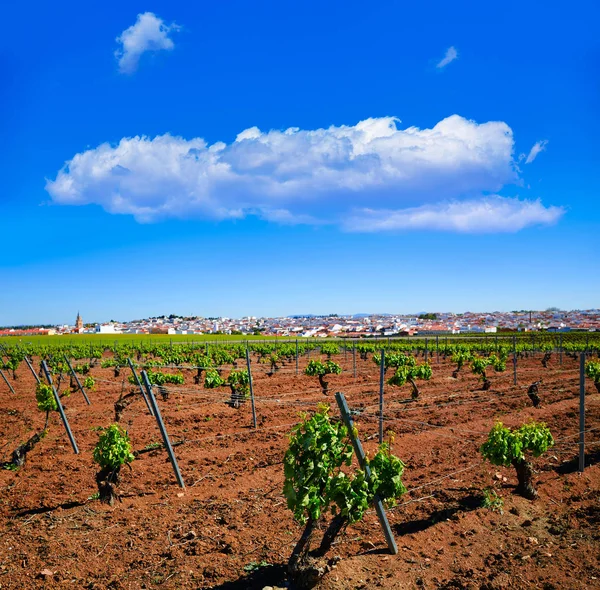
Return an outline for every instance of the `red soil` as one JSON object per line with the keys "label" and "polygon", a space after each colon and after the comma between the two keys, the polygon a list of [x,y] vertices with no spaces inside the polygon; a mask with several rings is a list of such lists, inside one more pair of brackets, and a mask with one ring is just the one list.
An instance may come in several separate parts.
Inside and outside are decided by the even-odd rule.
{"label": "red soil", "polygon": [[[172,441],[186,441],[174,449],[187,489],[179,489],[164,449],[143,454],[122,472],[121,501],[112,508],[89,498],[96,492],[92,451],[98,436],[96,429],[114,422],[114,403],[122,390],[131,390],[125,369],[116,380],[111,369],[92,368],[98,390],[88,393],[93,404],[88,407],[79,392],[64,399],[66,412],[81,452],[75,456],[56,413],[48,434],[30,454],[20,472],[0,471],[0,588],[257,588],[286,585],[285,564],[300,533],[282,496],[283,473],[282,462],[289,432],[301,411],[314,411],[318,402],[330,401],[333,414],[338,414],[333,397],[323,398],[316,379],[295,374],[295,365],[288,365],[270,378],[264,365],[253,365],[258,429],[252,429],[250,402],[237,410],[225,405],[230,393],[224,388],[208,391],[192,384],[193,371],[185,371],[186,385],[172,388],[168,401],[158,401]],[[409,491],[388,514],[400,550],[398,556],[389,555],[375,514],[370,512],[362,523],[349,527],[331,552],[342,559],[323,580],[323,589],[372,588],[600,588],[600,395],[588,381],[587,409],[588,465],[583,475],[577,472],[578,394],[578,366],[574,360],[553,358],[544,370],[539,357],[519,360],[519,385],[513,386],[512,363],[504,374],[491,373],[491,391],[477,391],[477,380],[466,367],[455,381],[449,361],[433,358],[433,380],[419,383],[422,397],[411,403],[409,385],[399,389],[386,386],[385,428],[396,433],[392,451],[406,463],[404,482]],[[539,499],[531,502],[513,494],[515,471],[483,463],[478,449],[497,418],[513,427],[531,418],[547,422],[558,444],[534,462]],[[35,407],[33,376],[23,364],[14,385],[16,396],[0,381],[0,459],[8,460],[13,449],[43,427],[44,416]],[[352,358],[338,357],[344,369],[342,375],[330,377],[330,391],[344,391],[350,408],[361,411],[355,421],[366,449],[374,451],[378,429],[378,367],[371,361],[357,361],[357,379],[352,376]],[[136,451],[161,440],[157,426],[140,396],[125,411],[122,419]],[[493,487],[504,500],[503,514],[482,508],[483,488]],[[543,376],[541,408],[534,409],[526,394],[528,384]]]}

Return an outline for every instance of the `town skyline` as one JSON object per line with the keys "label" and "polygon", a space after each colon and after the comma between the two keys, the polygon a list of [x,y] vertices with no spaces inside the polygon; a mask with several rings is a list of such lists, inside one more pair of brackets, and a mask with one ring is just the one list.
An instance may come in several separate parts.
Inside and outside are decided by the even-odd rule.
{"label": "town skyline", "polygon": [[154,316],[126,321],[85,322],[78,312],[75,324],[46,325],[42,328],[30,326],[23,328],[0,328],[0,336],[36,334],[165,334],[200,335],[221,334],[312,337],[327,336],[341,336],[360,337],[378,335],[409,335],[443,333],[493,333],[505,331],[529,331],[546,330],[559,332],[600,330],[600,309],[578,310],[561,310],[556,307],[543,310],[524,310],[505,312],[423,312],[415,314],[395,314],[391,313],[369,314],[296,314],[276,317],[264,316],[244,316],[237,318],[222,316],[183,316],[174,314]]}

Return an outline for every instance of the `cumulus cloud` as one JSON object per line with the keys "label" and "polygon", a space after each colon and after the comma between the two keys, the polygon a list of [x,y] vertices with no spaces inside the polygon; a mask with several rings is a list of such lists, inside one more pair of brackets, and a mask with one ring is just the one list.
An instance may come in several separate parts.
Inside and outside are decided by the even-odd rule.
{"label": "cumulus cloud", "polygon": [[[356,221],[357,211],[365,210],[379,224],[386,215],[396,219],[399,211],[411,210],[413,215],[435,210],[435,203],[450,201],[474,203],[483,194],[496,192],[505,185],[518,181],[513,158],[513,138],[511,129],[504,122],[489,122],[480,124],[454,115],[439,122],[432,129],[399,128],[399,121],[393,117],[369,118],[354,125],[312,130],[294,128],[264,132],[255,127],[243,130],[232,143],[218,142],[210,145],[201,138],[186,139],[170,135],[124,138],[116,145],[105,144],[75,155],[46,187],[55,203],[75,205],[98,204],[110,213],[132,214],[140,223],[172,218],[239,219],[252,214],[277,223],[335,223],[350,229],[365,231]],[[439,229],[439,223],[430,216],[429,228]],[[527,209],[526,224],[533,223],[533,213]],[[533,209],[541,214],[546,211],[539,202]],[[542,214],[537,222],[549,223]]]}
{"label": "cumulus cloud", "polygon": [[547,140],[541,140],[534,144],[526,158],[525,163],[528,164],[534,161],[537,156],[540,152],[544,151],[546,146],[548,142]]}
{"label": "cumulus cloud", "polygon": [[180,29],[176,24],[166,25],[164,21],[151,12],[146,12],[137,16],[136,23],[125,30],[115,41],[121,45],[115,52],[120,72],[129,74],[136,70],[141,56],[148,51],[170,50],[174,49],[174,43],[169,37],[170,32]]}
{"label": "cumulus cloud", "polygon": [[445,55],[443,59],[438,62],[436,66],[439,69],[443,68],[449,64],[453,61],[458,58],[458,53],[455,47],[451,45],[447,50]]}
{"label": "cumulus cloud", "polygon": [[563,207],[544,207],[539,199],[534,201],[502,197],[495,195],[478,200],[458,201],[394,210],[380,210],[364,209],[356,211],[344,222],[344,227],[347,231],[366,232],[400,230],[437,230],[467,233],[482,233],[515,232],[533,225],[548,225],[556,223],[564,213]]}

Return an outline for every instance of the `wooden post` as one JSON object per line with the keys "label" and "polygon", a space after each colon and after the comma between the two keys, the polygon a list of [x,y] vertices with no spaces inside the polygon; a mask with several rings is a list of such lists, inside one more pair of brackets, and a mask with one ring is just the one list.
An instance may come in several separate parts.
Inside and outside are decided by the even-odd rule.
{"label": "wooden post", "polygon": [[438,365],[440,361],[439,358],[439,335],[436,335],[436,362]]}
{"label": "wooden post", "polygon": [[580,353],[580,402],[579,425],[579,472],[583,472],[585,468],[585,353]]}
{"label": "wooden post", "polygon": [[42,367],[53,393],[63,424],[68,436],[75,454],[79,454],[79,450],[71,430],[66,416],[57,391],[53,384],[52,377],[44,359],[42,362]]}
{"label": "wooden post", "polygon": [[88,405],[92,405],[83,387],[66,354],[63,354],[64,357],[72,376],[74,377],[79,389],[84,397],[85,400]]}
{"label": "wooden post", "polygon": [[384,410],[384,390],[385,368],[385,353],[384,349],[381,349],[380,374],[380,380],[379,403],[379,443],[382,444],[383,442],[383,424],[384,418],[383,414]]}
{"label": "wooden post", "polygon": [[149,411],[150,415],[154,417],[153,411],[139,378],[136,372],[132,362],[130,358],[128,358],[127,361],[136,382],[140,390],[140,392],[144,400]]}
{"label": "wooden post", "polygon": [[181,488],[185,488],[185,487],[172,446],[157,403],[152,391],[152,387],[148,379],[146,372],[142,370],[141,374],[148,397],[152,407],[153,412],[158,424],[161,435],[175,474],[178,483]]}
{"label": "wooden post", "polygon": [[298,375],[299,371],[299,348],[298,339],[296,339],[295,346],[296,351],[295,366],[295,374]]}
{"label": "wooden post", "polygon": [[426,364],[428,360],[428,338],[425,338],[424,360]]}
{"label": "wooden post", "polygon": [[[371,471],[366,459],[360,440],[354,434],[354,426],[344,395],[338,391],[335,395],[336,401],[341,412],[342,418],[348,430],[356,456],[358,460],[360,468],[364,471],[367,479],[371,478]],[[374,501],[377,514],[390,552],[395,555],[399,552],[381,500],[376,494]]]}
{"label": "wooden post", "polygon": [[247,368],[249,380],[249,387],[250,391],[252,414],[253,422],[253,426],[256,430],[257,426],[257,422],[255,406],[255,400],[253,386],[253,382],[252,378],[250,357],[248,348],[246,348],[246,356]]}

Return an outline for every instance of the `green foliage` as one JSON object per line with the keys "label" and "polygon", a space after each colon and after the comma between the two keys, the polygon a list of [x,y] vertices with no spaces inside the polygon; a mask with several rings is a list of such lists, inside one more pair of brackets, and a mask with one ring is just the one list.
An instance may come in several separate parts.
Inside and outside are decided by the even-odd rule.
{"label": "green foliage", "polygon": [[[391,368],[412,367],[416,366],[416,361],[414,357],[400,353],[386,353],[384,358],[385,368]],[[373,354],[373,360],[376,365],[380,366],[381,362],[381,355],[377,354]]]}
{"label": "green foliage", "polygon": [[497,355],[492,353],[488,358],[488,363],[493,367],[496,372],[502,372],[506,370],[506,356],[501,354]]}
{"label": "green foliage", "polygon": [[87,375],[89,373],[90,369],[90,364],[88,363],[85,363],[81,364],[77,364],[72,368],[75,372],[83,375]]}
{"label": "green foliage", "polygon": [[13,373],[13,377],[17,378],[16,377],[16,371],[18,367],[25,357],[25,353],[23,350],[16,348],[10,348],[3,353],[7,355],[7,361],[5,363],[0,355],[0,368],[7,370],[11,370]]}
{"label": "green foliage", "polygon": [[307,366],[304,371],[304,374],[310,376],[322,376],[330,374],[340,374],[342,371],[341,366],[334,362],[329,360],[322,362],[320,359],[318,360],[313,359],[308,362]]}
{"label": "green foliage", "polygon": [[414,380],[418,379],[425,380],[430,380],[432,376],[432,369],[429,363],[425,363],[417,365],[413,357],[413,362],[407,365],[399,367],[391,378],[386,381],[390,385],[401,387],[409,380]]}
{"label": "green foliage", "polygon": [[456,350],[451,357],[451,361],[457,365],[457,369],[460,370],[464,364],[473,361],[473,355],[470,351],[460,350]]}
{"label": "green foliage", "polygon": [[339,512],[349,523],[358,522],[362,517],[376,494],[383,500],[392,501],[407,491],[400,480],[405,466],[399,459],[391,454],[388,445],[383,445],[370,463],[371,477],[367,480],[364,471],[357,469],[351,476],[342,471],[342,467],[352,465],[352,446],[347,429],[342,423],[330,421],[327,406],[321,406],[313,416],[305,416],[303,422],[294,429],[290,436],[290,444],[284,458],[284,494],[296,520],[303,523],[310,517],[316,521],[328,510],[335,514]]}
{"label": "green foliage", "polygon": [[249,383],[249,375],[247,370],[232,370],[227,378],[226,383],[232,387],[235,392],[244,396],[248,396],[250,392]]}
{"label": "green foliage", "polygon": [[120,366],[118,360],[114,358],[106,358],[108,359],[103,359],[101,363],[101,368],[111,368],[116,366]]}
{"label": "green foliage", "polygon": [[43,412],[58,411],[58,406],[52,390],[51,386],[47,385],[43,383],[38,383],[36,389],[36,396],[37,406],[39,410]]}
{"label": "green foliage", "polygon": [[220,375],[216,369],[208,369],[205,374],[204,387],[210,389],[219,387],[225,385],[226,383]]}
{"label": "green foliage", "polygon": [[523,425],[517,429],[512,431],[504,426],[501,422],[497,422],[491,430],[488,436],[488,440],[481,446],[480,451],[483,457],[495,465],[504,466],[509,466],[515,461],[521,461],[525,459],[525,452],[530,452],[536,458],[553,446],[554,441],[550,431],[545,423],[537,423],[532,421]]}
{"label": "green foliage", "polygon": [[340,354],[340,350],[338,345],[334,343],[323,343],[320,348],[321,350],[321,354],[324,354],[330,359],[332,355],[336,355]]}
{"label": "green foliage", "polygon": [[83,387],[91,391],[95,389],[95,382],[96,384],[94,377],[90,376],[89,376],[85,378],[83,383]]}
{"label": "green foliage", "polygon": [[500,512],[498,513],[503,514],[504,501],[502,497],[498,495],[496,491],[492,488],[484,488],[483,493],[484,497],[481,505],[482,507],[490,510]]}
{"label": "green foliage", "polygon": [[381,500],[393,505],[397,499],[407,491],[401,480],[404,471],[405,465],[399,458],[391,454],[391,449],[388,443],[382,443],[377,453],[369,463],[371,470],[371,476],[370,483],[373,494],[378,494]]}
{"label": "green foliage", "polygon": [[426,320],[437,320],[437,314],[433,313],[425,313],[420,315],[419,314],[419,319]]}
{"label": "green foliage", "polygon": [[118,424],[113,424],[102,431],[97,444],[93,451],[93,459],[97,463],[104,469],[116,470],[125,464],[132,462],[135,458],[131,450],[131,446],[129,438],[126,431],[121,428]]}
{"label": "green foliage", "polygon": [[585,374],[596,383],[600,383],[600,362],[594,361],[588,361],[585,366]]}
{"label": "green foliage", "polygon": [[[149,381],[151,385],[179,384],[184,384],[184,376],[181,374],[175,374],[148,370],[146,373]],[[128,382],[134,385],[138,384],[137,383],[134,376],[130,375],[128,378]]]}
{"label": "green foliage", "polygon": [[483,357],[475,356],[471,363],[471,371],[475,374],[480,376],[484,381],[486,378],[486,369],[489,364],[489,358]]}
{"label": "green foliage", "polygon": [[306,415],[302,423],[295,427],[290,436],[290,443],[284,457],[284,472],[285,480],[283,492],[287,500],[287,504],[299,522],[304,523],[308,516],[318,520],[327,503],[326,498],[331,482],[332,475],[344,464],[350,465],[352,458],[352,447],[347,435],[347,428],[340,422],[331,422],[328,414],[329,406],[322,405],[312,417]]}

